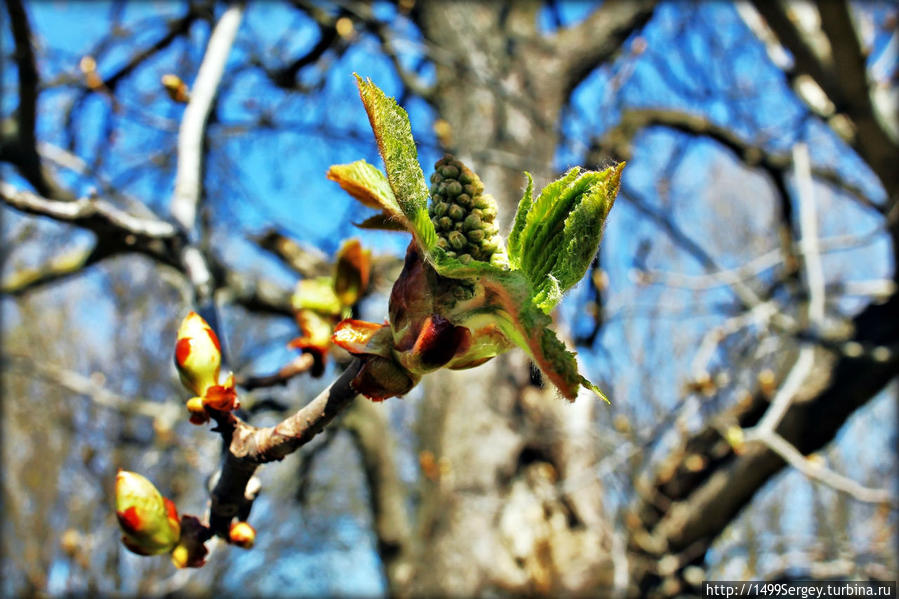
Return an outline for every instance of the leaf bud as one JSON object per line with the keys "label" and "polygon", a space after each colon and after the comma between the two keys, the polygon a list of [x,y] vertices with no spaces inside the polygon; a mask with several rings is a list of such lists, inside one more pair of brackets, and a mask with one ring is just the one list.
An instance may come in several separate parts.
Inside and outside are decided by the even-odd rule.
{"label": "leaf bud", "polygon": [[202,317],[192,310],[184,319],[178,331],[174,355],[175,364],[178,370],[180,378],[185,387],[199,396],[203,396],[209,387],[217,384],[221,362],[221,349],[219,341],[215,333]]}
{"label": "leaf bud", "polygon": [[116,496],[115,501],[117,519],[124,533],[122,540],[126,547],[133,552],[142,555],[155,555],[170,552],[178,542],[181,531],[177,512],[173,503],[162,495],[148,479],[136,473],[120,470],[117,475],[115,489]]}

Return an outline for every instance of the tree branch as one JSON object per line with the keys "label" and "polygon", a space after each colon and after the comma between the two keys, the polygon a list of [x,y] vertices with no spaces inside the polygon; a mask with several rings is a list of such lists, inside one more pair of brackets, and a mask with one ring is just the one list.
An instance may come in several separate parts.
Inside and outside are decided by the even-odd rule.
{"label": "tree branch", "polygon": [[[732,130],[715,124],[706,117],[677,110],[653,109],[629,109],[622,114],[618,125],[606,132],[594,145],[594,156],[589,159],[592,163],[601,164],[607,153],[617,160],[629,160],[632,156],[632,142],[640,130],[654,126],[663,126],[693,136],[709,138],[726,147],[749,168],[757,167],[763,170],[782,194],[787,196],[785,175],[794,162],[788,153],[776,154],[743,139]],[[845,180],[843,176],[832,169],[813,167],[811,171],[814,178],[823,181],[848,194],[861,204],[882,214],[886,213],[887,207],[872,202],[863,189]]]}
{"label": "tree branch", "polygon": [[242,421],[232,414],[217,412],[213,414],[227,447],[224,455],[220,473],[212,490],[209,524],[214,533],[227,538],[231,520],[240,513],[248,513],[252,501],[247,492],[247,486],[258,466],[265,463],[280,460],[310,441],[341,412],[349,406],[357,395],[350,383],[362,366],[361,360],[353,360],[343,373],[325,390],[300,410],[273,427],[258,428]]}
{"label": "tree branch", "polygon": [[193,230],[202,189],[203,157],[203,142],[206,126],[230,50],[241,22],[244,8],[242,2],[230,6],[221,17],[212,32],[197,77],[191,90],[190,99],[183,116],[178,138],[178,161],[174,195],[170,210],[174,219],[188,232]]}
{"label": "tree branch", "polygon": [[[899,160],[899,145],[883,130],[876,118],[867,85],[865,60],[852,21],[848,5],[840,0],[818,4],[822,30],[828,41],[825,50],[819,50],[804,31],[791,20],[783,3],[753,0],[754,7],[764,18],[779,43],[794,56],[793,68],[785,71],[788,81],[813,112],[820,117],[866,161],[881,181],[893,206],[899,199],[899,174],[894,166]],[[821,107],[804,89],[812,80],[827,97],[831,104]],[[847,126],[834,116],[843,115],[850,122]]]}
{"label": "tree branch", "polygon": [[21,0],[6,0],[15,47],[15,56],[17,68],[19,100],[15,115],[15,121],[11,130],[7,130],[6,125],[0,139],[0,160],[14,164],[26,180],[42,195],[59,199],[72,199],[71,195],[56,184],[44,169],[37,149],[36,134],[36,112],[38,93],[39,78],[34,51],[32,45],[32,34],[26,11]]}
{"label": "tree branch", "polygon": [[16,271],[4,278],[0,286],[0,293],[15,296],[21,296],[49,284],[65,279],[78,273],[92,265],[110,256],[101,244],[95,244],[92,248],[85,250],[78,249],[54,257],[49,261],[35,268],[26,268]]}
{"label": "tree branch", "polygon": [[[633,535],[631,549],[641,556],[643,567],[653,564],[663,555],[700,547],[699,561],[711,543],[763,485],[787,464],[781,456],[763,444],[744,444],[738,453],[721,432],[733,426],[749,428],[756,424],[770,406],[766,395],[760,392],[736,406],[687,439],[669,458],[679,464],[672,469],[663,465],[649,491],[650,499],[641,502],[635,511],[641,530]],[[854,334],[848,342],[879,349],[873,352],[846,352],[836,355],[817,350],[812,384],[807,384],[785,412],[775,432],[804,455],[817,451],[831,441],[849,417],[894,380],[899,369],[899,294],[893,294],[888,301],[872,303],[852,320]],[[636,574],[642,589],[648,589],[659,582],[657,575],[645,570]],[[700,455],[703,467],[692,471],[682,464],[684,455]]]}
{"label": "tree branch", "polygon": [[656,4],[655,0],[626,1],[615,0],[605,2],[584,20],[576,25],[560,31],[550,41],[557,56],[565,57],[562,72],[558,75],[566,95],[599,65],[605,62],[621,49],[625,40],[635,31],[644,26],[651,19]]}

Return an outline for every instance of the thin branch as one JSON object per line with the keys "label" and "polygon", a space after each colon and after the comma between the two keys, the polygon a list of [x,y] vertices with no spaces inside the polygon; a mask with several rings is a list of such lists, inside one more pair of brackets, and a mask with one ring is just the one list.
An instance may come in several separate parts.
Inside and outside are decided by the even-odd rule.
{"label": "thin branch", "polygon": [[302,245],[282,234],[273,228],[251,238],[259,247],[271,253],[280,259],[283,263],[302,276],[307,278],[328,275],[333,268],[325,254],[316,248]]}
{"label": "thin branch", "polygon": [[432,100],[435,89],[427,84],[413,72],[403,66],[395,47],[395,39],[389,25],[376,18],[369,4],[360,2],[346,2],[345,7],[354,17],[362,22],[370,32],[376,36],[381,45],[381,49],[390,61],[406,90],[428,101]]}
{"label": "thin branch", "polygon": [[564,58],[564,65],[562,71],[556,74],[566,91],[570,91],[600,64],[604,63],[621,49],[625,40],[649,21],[654,11],[656,2],[652,1],[617,0],[605,2],[579,24],[560,31],[549,41],[555,48],[555,54]]}
{"label": "thin branch", "polygon": [[86,250],[78,249],[55,256],[50,261],[33,268],[24,268],[16,271],[5,277],[0,285],[0,293],[15,296],[21,296],[49,284],[62,280],[79,273],[90,266],[101,261],[111,254],[105,251],[100,243]]}
{"label": "thin branch", "polygon": [[279,385],[285,385],[293,378],[310,370],[314,364],[315,360],[314,356],[309,353],[302,353],[276,372],[271,374],[265,375],[240,376],[236,377],[236,383],[240,386],[247,390],[251,390]]}
{"label": "thin branch", "polygon": [[183,415],[183,408],[174,404],[123,397],[110,391],[94,378],[42,361],[37,361],[28,356],[7,354],[4,359],[4,363],[10,366],[12,370],[35,376],[89,399],[99,406],[119,412],[126,415],[138,415],[160,420],[170,428],[178,418]]}
{"label": "thin branch", "polygon": [[[629,160],[632,154],[631,145],[638,132],[648,127],[661,126],[693,136],[710,138],[728,149],[749,168],[758,167],[766,173],[781,193],[785,193],[783,177],[793,164],[792,155],[774,153],[763,147],[745,140],[731,129],[717,125],[704,116],[678,110],[645,108],[628,110],[623,113],[617,125],[605,133],[595,144],[597,148],[609,153],[618,160]],[[863,189],[847,181],[840,173],[828,168],[812,167],[811,171],[814,178],[825,182],[846,193],[862,205],[883,214],[887,208],[870,200]],[[602,156],[595,156],[589,160],[599,165],[602,161]]]}
{"label": "thin branch", "polygon": [[755,437],[780,456],[787,462],[806,476],[840,492],[844,493],[861,502],[880,504],[897,505],[896,501],[887,490],[868,488],[819,464],[808,459],[791,444],[775,432],[770,431]]}
{"label": "thin branch", "polygon": [[202,166],[203,144],[206,126],[230,50],[242,19],[244,8],[242,3],[230,6],[224,13],[214,28],[190,95],[190,100],[183,116],[178,139],[178,163],[174,194],[171,206],[172,217],[188,232],[193,230],[202,187]]}
{"label": "thin branch", "polygon": [[115,230],[121,234],[128,234],[147,240],[165,240],[177,236],[177,231],[170,223],[157,219],[136,217],[99,198],[81,198],[73,202],[50,200],[28,191],[16,189],[13,185],[0,181],[0,196],[7,205],[23,212],[39,216],[49,217],[62,222],[67,222],[93,231],[99,235]]}

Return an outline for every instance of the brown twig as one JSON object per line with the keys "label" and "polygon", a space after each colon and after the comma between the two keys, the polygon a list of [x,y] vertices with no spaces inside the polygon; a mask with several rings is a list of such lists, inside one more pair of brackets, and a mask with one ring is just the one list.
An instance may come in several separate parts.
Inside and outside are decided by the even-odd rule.
{"label": "brown twig", "polygon": [[227,446],[220,473],[211,492],[209,524],[215,534],[227,538],[231,520],[239,514],[247,514],[255,496],[255,492],[247,492],[249,483],[257,467],[262,464],[282,459],[310,441],[329,423],[355,399],[357,394],[350,384],[363,364],[355,359],[332,384],[299,411],[272,427],[257,428],[241,420],[232,414],[219,412],[211,414],[218,424],[217,431],[221,433]]}

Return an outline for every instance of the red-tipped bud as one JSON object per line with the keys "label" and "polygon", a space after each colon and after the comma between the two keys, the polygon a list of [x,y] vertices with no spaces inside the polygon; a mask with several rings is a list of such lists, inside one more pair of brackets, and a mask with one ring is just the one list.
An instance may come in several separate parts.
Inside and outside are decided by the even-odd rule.
{"label": "red-tipped bud", "polygon": [[174,357],[176,366],[183,384],[198,396],[203,396],[208,388],[218,384],[218,379],[221,362],[221,349],[219,341],[215,333],[209,326],[204,319],[195,312],[190,312],[183,321],[178,332]]}
{"label": "red-tipped bud", "polygon": [[202,398],[198,397],[192,397],[186,404],[190,416],[189,420],[192,424],[201,425],[209,421],[209,417],[206,411]]}
{"label": "red-tipped bud", "polygon": [[253,527],[246,522],[236,522],[231,525],[229,533],[229,541],[233,544],[245,549],[249,549],[252,548],[255,542],[256,533]]}
{"label": "red-tipped bud", "polygon": [[230,411],[236,409],[239,405],[235,388],[233,372],[228,377],[223,385],[215,385],[211,386],[207,389],[202,401],[205,407],[221,411]]}
{"label": "red-tipped bud", "polygon": [[170,552],[178,542],[181,530],[177,512],[173,503],[162,495],[148,479],[136,473],[120,470],[116,479],[116,513],[120,526],[125,534],[122,539],[126,547],[133,552],[142,555],[154,555]]}

